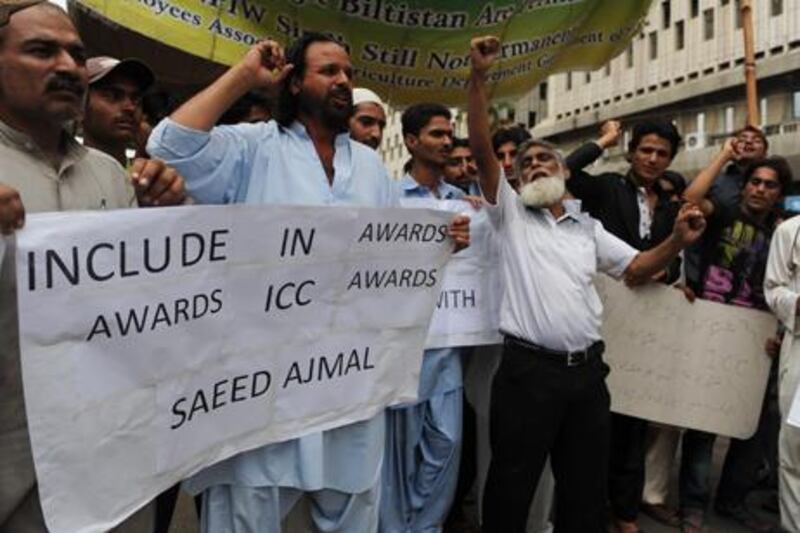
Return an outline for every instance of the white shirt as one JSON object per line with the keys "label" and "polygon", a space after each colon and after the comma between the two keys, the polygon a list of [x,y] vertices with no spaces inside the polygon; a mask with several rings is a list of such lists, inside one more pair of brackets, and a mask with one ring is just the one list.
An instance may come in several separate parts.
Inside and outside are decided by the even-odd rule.
{"label": "white shirt", "polygon": [[642,240],[647,240],[650,236],[650,231],[652,224],[652,213],[649,206],[646,190],[642,187],[637,187],[637,201],[640,214],[639,235]]}
{"label": "white shirt", "polygon": [[[175,167],[187,179],[187,190],[201,203],[239,203],[265,205],[345,205],[387,207],[399,205],[399,191],[388,175],[376,152],[366,146],[351,140],[346,132],[335,138],[334,181],[329,182],[311,139],[302,123],[296,122],[286,129],[274,122],[217,127],[208,132],[188,128],[166,118],[153,131],[148,142],[148,152]],[[385,420],[382,414],[368,420],[247,451],[205,469],[188,480],[185,484],[194,493],[215,485],[233,485],[254,487],[278,486],[309,490],[329,488],[348,493],[360,493],[372,487],[379,478],[383,456]],[[264,355],[269,356],[269,346],[264,346]]]}
{"label": "white shirt", "polygon": [[605,230],[600,222],[568,206],[568,212],[556,220],[548,209],[527,209],[505,180],[500,180],[496,205],[487,207],[489,218],[499,237],[503,286],[500,322],[500,331],[553,350],[573,351],[585,349],[600,338],[602,304],[592,282],[598,270],[619,279],[638,251]]}

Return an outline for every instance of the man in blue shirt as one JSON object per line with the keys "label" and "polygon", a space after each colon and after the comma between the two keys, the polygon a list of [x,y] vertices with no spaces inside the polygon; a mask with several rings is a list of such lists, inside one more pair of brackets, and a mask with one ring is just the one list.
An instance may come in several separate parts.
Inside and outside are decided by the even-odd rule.
{"label": "man in blue shirt", "polygon": [[[350,139],[346,129],[352,110],[352,67],[346,49],[330,38],[310,32],[296,41],[285,56],[282,48],[272,40],[254,44],[242,60],[155,128],[147,148],[173,164],[186,177],[189,191],[202,203],[290,204],[317,205],[398,206],[398,192],[375,151]],[[380,470],[383,457],[385,418],[382,413],[371,419],[249,451],[207,468],[185,483],[192,492],[205,491],[201,524],[203,531],[224,532],[252,531],[275,532],[281,530],[281,520],[305,492],[310,495],[310,514],[317,531],[370,532],[377,528]],[[280,89],[275,122],[214,127],[217,120],[230,105],[250,90],[274,91]],[[468,218],[455,219],[450,232],[457,244],[468,243]]]}
{"label": "man in blue shirt", "polygon": [[[461,440],[462,404],[462,374],[459,348],[425,350],[420,376],[418,402],[387,409],[386,456],[384,460],[379,531],[386,533],[441,531],[456,489]],[[438,104],[417,104],[406,109],[402,116],[402,126],[405,143],[411,155],[411,167],[400,183],[403,199],[422,198],[445,199],[462,199],[465,195],[461,190],[443,181],[443,169],[450,155],[453,137],[450,110]]]}

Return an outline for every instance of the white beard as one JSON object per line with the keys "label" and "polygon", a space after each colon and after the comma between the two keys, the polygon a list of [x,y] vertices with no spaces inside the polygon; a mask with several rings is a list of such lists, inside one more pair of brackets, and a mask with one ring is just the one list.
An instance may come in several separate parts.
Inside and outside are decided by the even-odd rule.
{"label": "white beard", "polygon": [[565,180],[562,176],[548,176],[546,177],[541,177],[523,186],[520,191],[520,197],[524,205],[533,208],[543,208],[550,207],[558,203],[566,193]]}

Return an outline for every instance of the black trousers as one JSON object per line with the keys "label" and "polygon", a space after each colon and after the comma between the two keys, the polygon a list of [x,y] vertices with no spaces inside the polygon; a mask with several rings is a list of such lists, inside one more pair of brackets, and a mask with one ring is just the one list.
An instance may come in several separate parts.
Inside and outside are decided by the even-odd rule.
{"label": "black trousers", "polygon": [[645,479],[645,461],[647,445],[647,432],[648,424],[645,420],[625,415],[613,413],[611,417],[611,453],[609,469],[609,497],[612,510],[615,518],[631,522],[637,520]]}
{"label": "black trousers", "polygon": [[555,532],[560,533],[597,533],[605,531],[609,434],[609,413],[610,397],[605,383],[608,367],[598,355],[581,366],[567,367],[564,361],[506,342],[501,363],[493,382],[490,412],[490,435],[492,458],[483,499],[483,533],[521,533],[525,531],[529,506],[546,460],[549,455],[556,486]]}

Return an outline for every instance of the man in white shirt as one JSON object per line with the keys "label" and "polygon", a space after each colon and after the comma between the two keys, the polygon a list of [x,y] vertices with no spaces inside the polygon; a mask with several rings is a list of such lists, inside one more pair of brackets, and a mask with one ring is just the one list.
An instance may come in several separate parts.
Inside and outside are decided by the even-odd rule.
{"label": "man in white shirt", "polygon": [[787,417],[800,382],[800,343],[796,342],[799,329],[797,319],[800,308],[800,277],[796,266],[800,263],[800,249],[797,244],[800,233],[800,217],[797,216],[782,223],[773,234],[766,270],[764,287],[767,303],[785,328],[780,355],[778,379],[781,425],[778,445],[779,461],[779,493],[781,525],[785,531],[800,532],[800,429],[787,423]]}
{"label": "man in white shirt", "polygon": [[578,210],[574,202],[566,200],[565,181],[569,174],[559,154],[545,143],[535,142],[524,147],[517,158],[521,189],[518,195],[500,175],[489,132],[485,75],[501,51],[499,39],[485,36],[472,40],[468,122],[470,142],[478,165],[481,187],[500,244],[503,285],[500,326],[506,340],[503,358],[493,384],[491,412],[492,462],[484,494],[484,532],[524,532],[530,500],[546,460],[549,456],[556,481],[556,531],[584,533],[605,531],[605,513],[609,443],[609,395],[604,379],[609,369],[601,359],[604,347],[600,333],[602,306],[592,281],[598,270],[633,285],[644,283],[701,234],[706,224],[697,206],[686,205],[679,214],[672,236],[648,251],[639,252],[605,230],[599,222]]}

